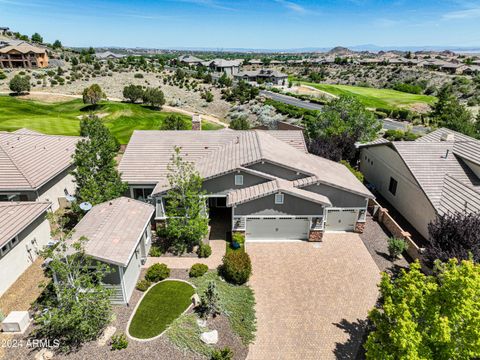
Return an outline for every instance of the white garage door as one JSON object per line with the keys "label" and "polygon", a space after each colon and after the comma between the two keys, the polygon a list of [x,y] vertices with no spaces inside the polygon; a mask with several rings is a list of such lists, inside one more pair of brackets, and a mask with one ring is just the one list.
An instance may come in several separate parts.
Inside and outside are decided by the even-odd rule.
{"label": "white garage door", "polygon": [[354,230],[355,223],[357,219],[358,210],[348,209],[331,209],[333,210],[328,210],[327,214],[326,231],[350,231]]}
{"label": "white garage door", "polygon": [[309,218],[290,218],[268,217],[266,218],[247,218],[246,223],[246,239],[249,240],[304,240],[308,239],[309,223]]}

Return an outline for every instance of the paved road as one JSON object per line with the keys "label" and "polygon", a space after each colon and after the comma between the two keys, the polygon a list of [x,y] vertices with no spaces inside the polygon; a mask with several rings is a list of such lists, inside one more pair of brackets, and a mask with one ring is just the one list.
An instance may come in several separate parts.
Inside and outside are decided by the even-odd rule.
{"label": "paved road", "polygon": [[276,93],[269,91],[264,90],[260,91],[260,95],[262,95],[273,100],[281,102],[286,104],[291,105],[310,110],[321,110],[323,106],[319,104],[312,103],[298,99],[294,97]]}
{"label": "paved road", "polygon": [[[323,106],[318,104],[308,102],[308,101],[301,100],[291,96],[280,94],[274,92],[262,90],[259,95],[262,95],[273,100],[281,102],[285,104],[291,105],[306,109],[313,110],[321,110]],[[409,123],[395,120],[391,119],[383,119],[383,128],[387,130],[406,130]],[[412,132],[419,134],[424,134],[428,132],[428,129],[423,126],[412,126]]]}

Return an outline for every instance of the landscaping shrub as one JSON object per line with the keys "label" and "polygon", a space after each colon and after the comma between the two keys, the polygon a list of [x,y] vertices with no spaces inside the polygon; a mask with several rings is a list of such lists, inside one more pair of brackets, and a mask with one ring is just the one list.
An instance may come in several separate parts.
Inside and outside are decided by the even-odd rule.
{"label": "landscaping shrub", "polygon": [[149,267],[146,273],[145,278],[147,280],[153,282],[158,282],[165,279],[169,277],[170,273],[170,269],[165,264],[159,263],[160,264],[155,264]]}
{"label": "landscaping shrub", "polygon": [[232,360],[233,358],[233,353],[230,348],[226,347],[222,349],[214,350],[212,353],[211,360]]}
{"label": "landscaping shrub", "polygon": [[162,251],[160,247],[158,246],[152,245],[149,252],[149,255],[153,257],[160,257],[162,255]]}
{"label": "landscaping shrub", "polygon": [[228,281],[234,284],[241,285],[248,281],[251,274],[252,268],[251,262],[250,258],[248,254],[244,252],[240,252],[236,251],[227,253],[223,258],[223,263],[220,268],[222,276]]}
{"label": "landscaping shrub", "polygon": [[388,249],[390,257],[394,259],[397,259],[401,254],[404,251],[409,247],[404,239],[402,239],[394,237],[390,237],[388,240]]}
{"label": "landscaping shrub", "polygon": [[190,269],[189,274],[190,277],[199,277],[204,275],[208,270],[208,266],[204,264],[199,263],[195,263]]}
{"label": "landscaping shrub", "polygon": [[151,286],[151,281],[144,279],[140,280],[139,280],[136,285],[137,290],[144,292]]}
{"label": "landscaping shrub", "polygon": [[347,167],[357,178],[357,179],[363,183],[364,181],[364,176],[362,172],[358,170],[353,167],[345,160],[341,160],[340,163]]}
{"label": "landscaping shrub", "polygon": [[112,336],[111,341],[111,349],[114,350],[120,350],[124,349],[128,347],[128,341],[125,334],[123,333],[120,334]]}
{"label": "landscaping shrub", "polygon": [[197,253],[200,258],[208,258],[212,253],[211,246],[207,244],[200,243],[199,247],[198,248]]}
{"label": "landscaping shrub", "polygon": [[7,75],[2,71],[0,71],[0,80],[6,79],[7,77]]}
{"label": "landscaping shrub", "polygon": [[134,78],[144,78],[143,74],[139,73],[135,73],[137,74],[134,74]]}

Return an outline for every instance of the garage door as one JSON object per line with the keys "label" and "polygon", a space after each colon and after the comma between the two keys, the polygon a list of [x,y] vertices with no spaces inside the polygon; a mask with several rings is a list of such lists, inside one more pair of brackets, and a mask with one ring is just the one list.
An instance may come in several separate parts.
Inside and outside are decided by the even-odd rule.
{"label": "garage door", "polygon": [[358,210],[346,209],[328,210],[327,214],[326,231],[353,231],[357,217]]}
{"label": "garage door", "polygon": [[246,225],[246,240],[304,240],[308,239],[309,222],[309,218],[290,218],[269,217],[265,218],[247,218]]}

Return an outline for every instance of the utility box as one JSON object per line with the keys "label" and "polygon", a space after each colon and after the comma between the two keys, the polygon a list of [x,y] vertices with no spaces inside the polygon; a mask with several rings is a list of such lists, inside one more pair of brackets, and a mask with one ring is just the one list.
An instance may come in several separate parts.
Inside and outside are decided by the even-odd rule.
{"label": "utility box", "polygon": [[12,311],[2,322],[2,330],[5,332],[14,332],[23,333],[28,327],[30,323],[30,319],[28,311]]}

